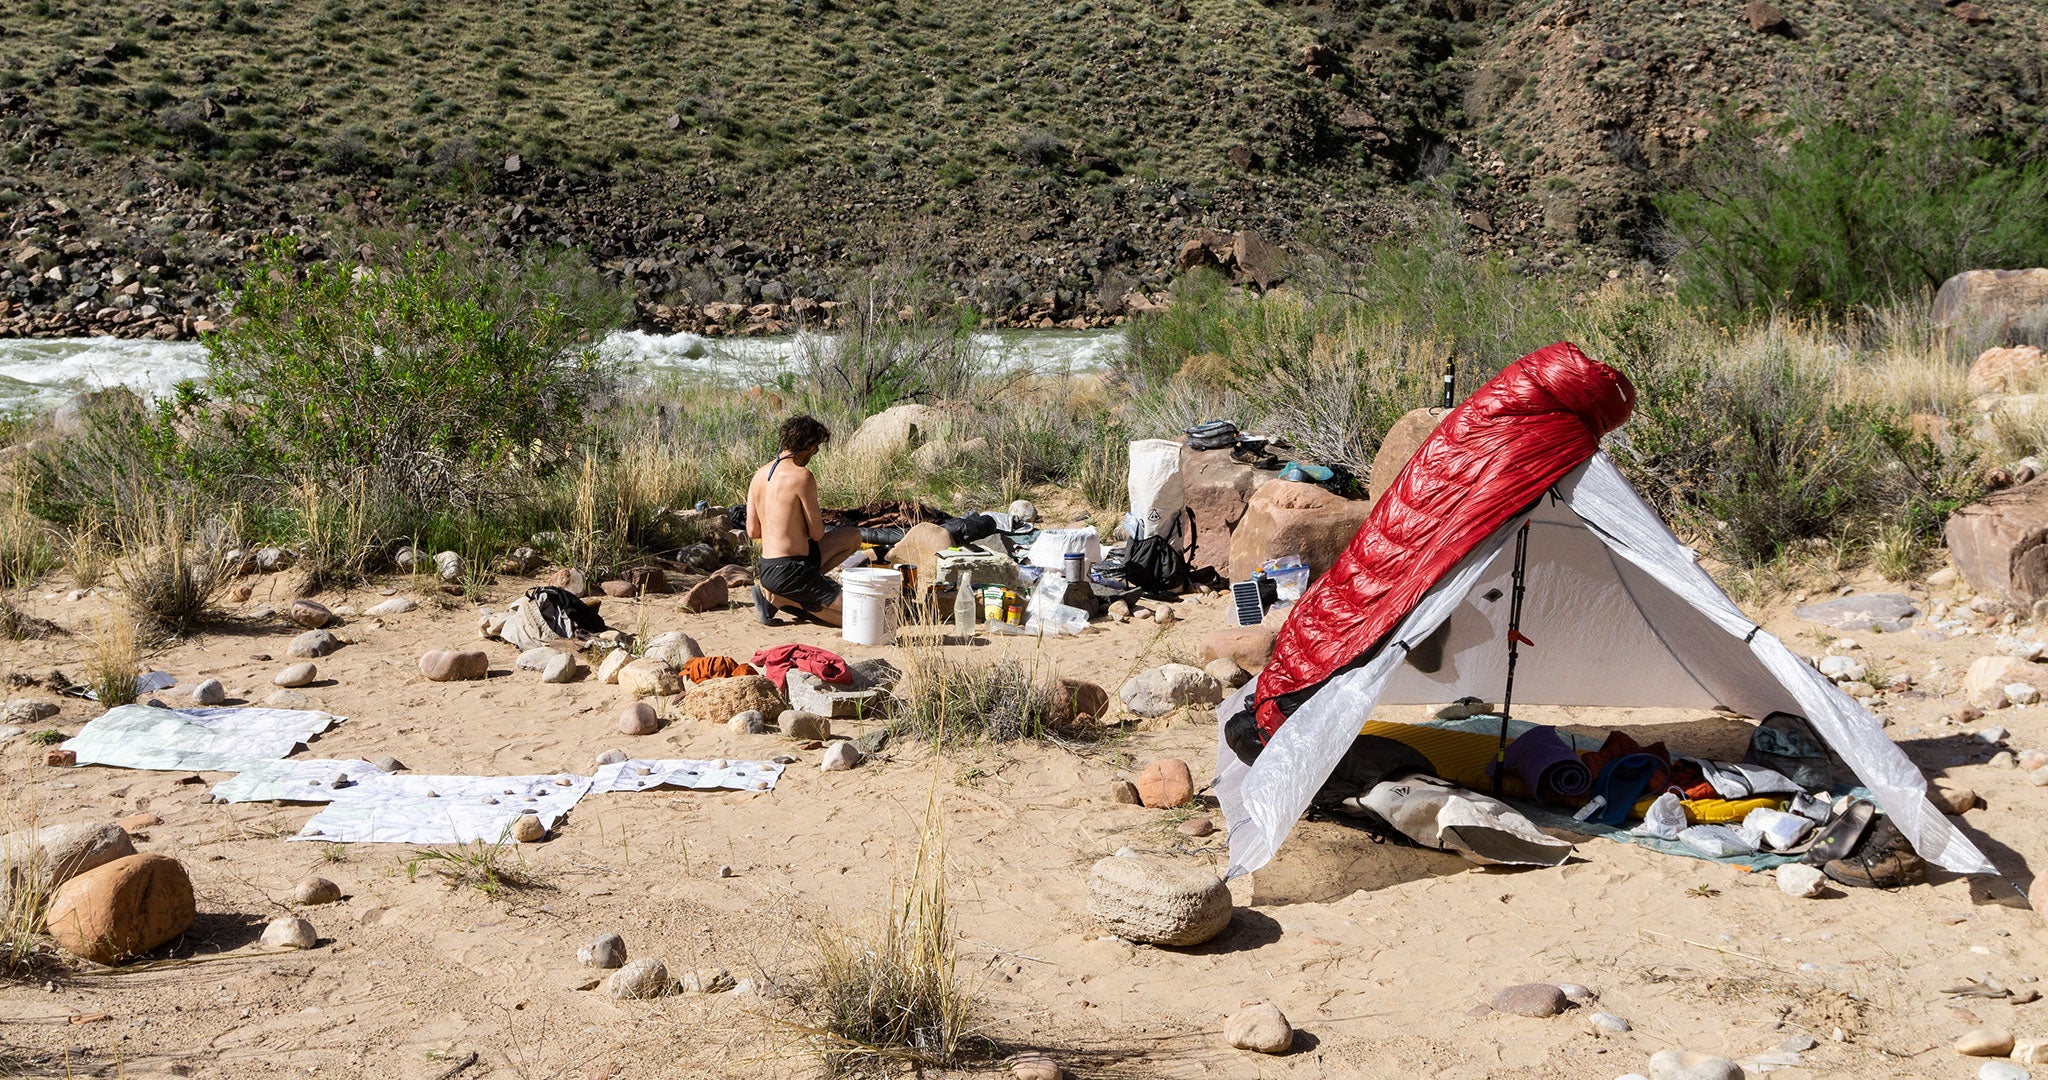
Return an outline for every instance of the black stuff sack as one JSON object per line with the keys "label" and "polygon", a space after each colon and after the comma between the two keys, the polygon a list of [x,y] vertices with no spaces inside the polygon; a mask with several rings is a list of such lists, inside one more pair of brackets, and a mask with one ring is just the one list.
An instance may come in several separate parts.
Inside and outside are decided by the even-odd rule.
{"label": "black stuff sack", "polygon": [[1183,518],[1176,518],[1176,526],[1184,520],[1186,527],[1186,543],[1178,546],[1175,542],[1179,529],[1169,529],[1164,534],[1143,537],[1132,541],[1128,547],[1122,575],[1128,585],[1148,594],[1177,594],[1187,585],[1191,568],[1191,557],[1195,548],[1195,529],[1192,511],[1183,510]]}
{"label": "black stuff sack", "polygon": [[608,629],[599,613],[566,589],[554,586],[539,586],[525,593],[526,598],[549,628],[560,637],[572,639],[585,635],[601,634]]}

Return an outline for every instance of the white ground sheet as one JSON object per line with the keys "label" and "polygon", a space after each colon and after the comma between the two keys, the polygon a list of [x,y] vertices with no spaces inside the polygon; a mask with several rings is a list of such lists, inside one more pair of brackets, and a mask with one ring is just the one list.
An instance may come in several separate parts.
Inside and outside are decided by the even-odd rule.
{"label": "white ground sheet", "polygon": [[716,761],[681,759],[634,759],[599,767],[592,788],[592,792],[634,792],[665,786],[704,790],[722,789],[763,791],[772,789],[785,768],[780,764],[757,761]]}
{"label": "white ground sheet", "polygon": [[236,772],[256,763],[284,758],[302,743],[346,718],[321,712],[259,708],[207,708],[176,710],[137,705],[118,706],[87,724],[62,747],[75,752],[79,766],[93,764],[136,769]]}
{"label": "white ground sheet", "polygon": [[[261,762],[214,786],[211,793],[217,801],[233,803],[264,801],[316,803],[333,801],[337,796],[369,778],[385,775],[370,762],[358,760],[304,759]],[[338,777],[346,781],[339,786],[334,783]]]}
{"label": "white ground sheet", "polygon": [[551,830],[590,789],[592,778],[570,774],[497,777],[380,774],[348,787],[332,790],[329,805],[310,820],[292,840],[426,844],[464,843],[475,840],[493,843],[505,840],[516,818],[531,813]]}

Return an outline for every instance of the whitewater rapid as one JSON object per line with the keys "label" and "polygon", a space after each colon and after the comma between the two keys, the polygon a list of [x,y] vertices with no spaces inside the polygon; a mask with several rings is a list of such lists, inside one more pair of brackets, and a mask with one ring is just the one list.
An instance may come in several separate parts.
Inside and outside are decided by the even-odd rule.
{"label": "whitewater rapid", "polygon": [[[183,380],[205,377],[205,349],[200,343],[100,338],[46,339],[0,338],[0,413],[46,410],[84,391],[123,385],[151,397],[163,394]],[[598,346],[606,355],[646,371],[675,370],[745,385],[765,384],[800,366],[803,343],[794,335],[742,338],[621,331],[607,336]],[[1120,355],[1124,344],[1118,331],[1021,330],[984,333],[976,338],[994,367],[1052,373],[1079,373],[1105,369]]]}

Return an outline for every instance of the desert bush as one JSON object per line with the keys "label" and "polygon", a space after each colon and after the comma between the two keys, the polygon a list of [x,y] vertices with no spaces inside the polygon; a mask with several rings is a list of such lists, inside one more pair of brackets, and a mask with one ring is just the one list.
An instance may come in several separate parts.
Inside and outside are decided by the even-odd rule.
{"label": "desert bush", "polygon": [[906,889],[895,896],[878,932],[865,932],[841,925],[817,934],[817,960],[801,1000],[810,1023],[804,1027],[820,1051],[829,1075],[896,1075],[907,1065],[917,1069],[951,1066],[961,1056],[978,1003],[961,976],[947,890],[944,831],[935,788]]}
{"label": "desert bush", "polygon": [[46,934],[44,914],[53,890],[50,864],[34,840],[36,827],[33,813],[23,822],[10,812],[7,823],[11,828],[0,837],[0,979],[21,979],[36,974],[54,958]]}
{"label": "desert bush", "polygon": [[1797,540],[1869,533],[1886,524],[1923,539],[1937,532],[1949,513],[1978,494],[1973,455],[1966,447],[1947,451],[1910,430],[1898,408],[1845,396],[1849,350],[1781,321],[1733,339],[1674,331],[1654,348],[1640,348],[1622,365],[1638,387],[1637,407],[1631,422],[1609,440],[1608,450],[1647,499],[1678,526],[1704,536],[1722,559],[1755,567],[1775,560]]}
{"label": "desert bush", "polygon": [[167,503],[159,509],[125,518],[120,527],[122,556],[114,565],[125,607],[142,635],[152,640],[175,639],[221,618],[217,600],[231,580],[227,556],[235,529],[219,523],[200,525],[195,510]]}
{"label": "desert bush", "polygon": [[865,416],[901,401],[960,398],[989,369],[985,353],[974,335],[980,319],[970,307],[958,306],[939,283],[922,272],[883,270],[852,289],[850,299],[837,310],[843,328],[833,335],[805,334],[798,337],[799,364],[819,396],[843,411]]}
{"label": "desert bush", "polygon": [[584,342],[625,318],[624,298],[588,283],[593,274],[558,257],[534,257],[519,265],[414,247],[393,251],[383,263],[340,260],[299,267],[292,241],[271,242],[250,271],[227,330],[208,338],[208,387],[185,387],[178,404],[179,421],[205,427],[256,483],[287,487],[308,481],[336,488],[359,483],[373,496],[416,506],[482,506],[504,496],[520,474],[543,472],[557,464],[591,429],[591,406],[614,388],[613,367]]}
{"label": "desert bush", "polygon": [[30,512],[28,493],[24,487],[16,486],[4,503],[0,503],[0,589],[11,588],[35,579],[55,563],[51,531]]}
{"label": "desert bush", "polygon": [[1879,85],[1852,96],[1832,113],[1811,102],[1770,123],[1731,118],[1717,125],[1687,184],[1674,187],[1657,201],[1669,224],[1685,300],[1726,312],[1790,309],[1852,310],[1930,291],[1955,272],[1977,267],[2038,266],[2048,261],[2048,161],[2018,145],[1978,135],[1931,90]]}

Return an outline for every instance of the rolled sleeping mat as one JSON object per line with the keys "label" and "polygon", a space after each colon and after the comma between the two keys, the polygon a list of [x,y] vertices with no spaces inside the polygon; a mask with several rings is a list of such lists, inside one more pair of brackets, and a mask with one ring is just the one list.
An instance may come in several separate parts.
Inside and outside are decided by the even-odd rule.
{"label": "rolled sleeping mat", "polygon": [[1583,804],[1591,790],[1594,778],[1590,770],[1564,741],[1554,727],[1538,726],[1528,730],[1508,745],[1505,752],[1505,764],[1543,801],[1573,805]]}

